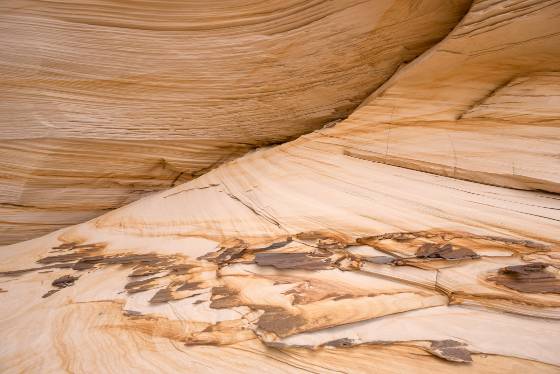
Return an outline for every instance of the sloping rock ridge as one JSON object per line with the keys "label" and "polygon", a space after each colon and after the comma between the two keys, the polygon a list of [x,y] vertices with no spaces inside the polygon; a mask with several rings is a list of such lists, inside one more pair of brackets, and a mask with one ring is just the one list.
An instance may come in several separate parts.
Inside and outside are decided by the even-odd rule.
{"label": "sloping rock ridge", "polygon": [[469,1],[349,0],[325,1],[310,0],[222,1],[79,1],[7,0],[0,3],[0,77],[0,181],[1,245],[39,236],[65,226],[82,222],[151,193],[183,183],[254,148],[288,140],[345,117],[394,73],[398,66],[413,59],[444,37],[468,9]]}
{"label": "sloping rock ridge", "polygon": [[[345,373],[462,373],[559,373],[560,367],[560,267],[559,129],[560,3],[555,1],[482,0],[473,2],[468,12],[445,38],[392,75],[346,119],[283,144],[259,149],[227,162],[184,184],[156,193],[81,224],[61,229],[39,238],[0,248],[0,367],[3,372],[120,372]],[[146,19],[143,27],[179,27],[170,20]],[[420,9],[427,2],[408,2],[412,9]],[[446,2],[441,11],[459,3]],[[87,21],[99,26],[99,17]],[[94,16],[84,10],[83,19]]]}

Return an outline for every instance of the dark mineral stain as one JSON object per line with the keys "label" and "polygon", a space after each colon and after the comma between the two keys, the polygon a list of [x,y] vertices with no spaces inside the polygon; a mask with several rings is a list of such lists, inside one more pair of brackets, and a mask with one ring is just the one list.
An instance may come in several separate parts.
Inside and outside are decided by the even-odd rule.
{"label": "dark mineral stain", "polygon": [[217,309],[225,309],[240,306],[242,305],[238,299],[235,295],[230,295],[232,296],[227,296],[215,299],[212,300],[210,304],[210,308]]}
{"label": "dark mineral stain", "polygon": [[172,259],[168,257],[158,255],[153,253],[147,254],[131,254],[112,256],[105,257],[102,262],[103,264],[112,265],[110,264],[119,265],[144,265],[161,266],[169,264],[172,262]]}
{"label": "dark mineral stain", "polygon": [[[550,251],[550,246],[528,240],[523,240],[493,236],[483,236],[472,234],[465,232],[437,231],[429,231],[385,233],[378,235],[359,238],[355,241],[360,244],[370,245],[375,248],[382,250],[379,246],[383,247],[382,243],[387,240],[403,244],[408,244],[412,245],[416,240],[427,239],[434,245],[442,246],[454,240],[459,239],[466,239],[472,241],[473,245],[482,247],[489,244],[488,242],[495,242],[495,245],[500,244],[506,249],[524,253],[533,253],[541,251]],[[453,256],[470,257],[468,251],[463,253],[459,253],[453,254]]]}
{"label": "dark mineral stain", "polygon": [[[80,271],[87,270],[101,266],[118,265],[132,267],[130,277],[141,277],[154,275],[163,271],[168,271],[167,275],[130,282],[125,286],[125,290],[129,293],[143,292],[160,286],[156,280],[171,275],[178,276],[186,274],[191,269],[198,265],[176,263],[181,261],[181,256],[164,256],[153,253],[141,254],[130,254],[102,255],[99,251],[105,248],[106,244],[101,243],[87,244],[65,243],[53,248],[57,252],[65,253],[43,257],[36,262],[45,266],[4,272],[0,272],[0,276],[17,276],[30,272],[54,268],[65,268]],[[53,285],[59,288],[70,286],[79,278],[67,275],[54,281]],[[57,290],[54,290],[43,297],[48,297]],[[161,293],[158,297],[162,297]]]}
{"label": "dark mineral stain", "polygon": [[31,272],[38,270],[43,269],[42,267],[38,268],[32,268],[16,270],[0,272],[0,276],[5,277],[15,277],[26,273]]}
{"label": "dark mineral stain", "polygon": [[528,240],[519,239],[507,238],[492,236],[482,236],[481,238],[493,241],[501,242],[505,244],[518,245],[533,249],[540,250],[545,250],[549,249],[549,246],[536,242]]}
{"label": "dark mineral stain", "polygon": [[262,310],[266,312],[283,312],[286,310],[282,307],[273,305],[261,304],[248,304],[247,306],[254,310]]}
{"label": "dark mineral stain", "polygon": [[42,298],[46,298],[59,291],[61,290],[59,289],[54,289],[49,291],[43,295],[42,294]]}
{"label": "dark mineral stain", "polygon": [[316,243],[318,248],[327,250],[340,249],[347,247],[347,243],[340,241],[336,239],[332,239],[328,238],[330,239],[318,239]]}
{"label": "dark mineral stain", "polygon": [[73,249],[79,243],[75,242],[71,242],[67,243],[63,243],[58,246],[53,247],[52,249],[57,250],[62,250]]}
{"label": "dark mineral stain", "polygon": [[87,249],[89,250],[94,249],[100,249],[105,247],[106,245],[102,243],[93,243],[89,244],[74,245],[73,249]]}
{"label": "dark mineral stain", "polygon": [[41,264],[51,264],[65,262],[71,262],[80,260],[85,255],[82,253],[76,252],[78,253],[70,253],[62,255],[49,256],[39,259],[37,262]]}
{"label": "dark mineral stain", "polygon": [[43,267],[43,269],[53,268],[64,269],[72,269],[74,265],[74,263],[59,263]]}
{"label": "dark mineral stain", "polygon": [[527,293],[555,293],[560,294],[560,279],[553,273],[547,270],[553,265],[538,262],[540,263],[532,263],[524,265],[508,266],[499,270],[497,274],[488,278],[488,280],[517,291]]}
{"label": "dark mineral stain", "polygon": [[388,233],[373,237],[376,240],[384,240],[389,239],[401,242],[404,242],[412,240],[416,238],[417,238],[417,233],[399,232],[395,233]]}
{"label": "dark mineral stain", "polygon": [[135,269],[134,268],[133,272],[128,275],[128,277],[137,277],[148,276],[156,274],[162,271],[161,270],[160,268],[144,267],[140,267]]}
{"label": "dark mineral stain", "polygon": [[340,338],[342,339],[337,339],[323,344],[323,346],[332,347],[346,348],[354,346],[356,344],[354,340],[347,338]]}
{"label": "dark mineral stain", "polygon": [[154,288],[158,286],[156,280],[160,277],[154,277],[148,279],[137,281],[130,282],[125,285],[125,290],[129,293],[136,293],[146,291]]}
{"label": "dark mineral stain", "polygon": [[233,292],[226,287],[220,286],[216,287],[213,287],[212,290],[212,296],[226,296],[232,294]]}
{"label": "dark mineral stain", "polygon": [[315,245],[319,248],[328,250],[335,249],[342,249],[348,246],[346,240],[333,233],[318,231],[301,232],[295,236],[298,239],[304,241],[315,241]]}
{"label": "dark mineral stain", "polygon": [[105,248],[107,246],[103,243],[97,243],[85,244],[77,245],[77,243],[66,243],[60,245],[57,247],[53,247],[51,252],[68,252],[63,254],[44,257],[37,261],[38,263],[45,264],[61,263],[77,261],[84,257],[87,257]]}
{"label": "dark mineral stain", "polygon": [[[351,299],[356,298],[356,295],[350,294],[330,294],[326,296],[334,299],[332,300],[335,301],[348,299]],[[375,296],[377,295],[372,295]]]}
{"label": "dark mineral stain", "polygon": [[79,260],[73,265],[73,269],[76,270],[80,271],[87,270],[92,268],[97,264],[101,263],[104,258],[104,256],[90,256],[88,257],[84,257]]}
{"label": "dark mineral stain", "polygon": [[215,263],[220,265],[228,263],[230,261],[240,258],[248,247],[248,244],[238,239],[235,244],[231,246],[222,246],[219,251],[209,253],[203,256],[199,257],[200,260],[204,260]]}
{"label": "dark mineral stain", "polygon": [[250,306],[245,304],[244,304],[239,300],[237,291],[223,286],[212,287],[211,293],[212,293],[211,297],[210,308],[217,309],[224,309],[243,305]]}
{"label": "dark mineral stain", "polygon": [[70,275],[65,275],[56,279],[52,282],[52,285],[58,288],[63,288],[68,287],[73,285],[74,283],[78,278]]}
{"label": "dark mineral stain", "polygon": [[[370,242],[385,240],[389,240],[387,239],[398,241],[402,241],[404,242],[409,241],[421,236],[420,233],[408,232],[398,232],[396,233],[387,233],[379,235],[364,237],[357,239],[357,243],[362,244],[366,244],[366,245]],[[426,234],[422,237],[428,237]]]}
{"label": "dark mineral stain", "polygon": [[132,310],[124,310],[123,313],[126,316],[141,316],[142,314],[141,312]]}
{"label": "dark mineral stain", "polygon": [[167,288],[163,288],[163,289],[158,290],[155,294],[149,301],[149,302],[154,304],[159,303],[164,303],[168,301],[173,300],[173,294],[171,290]]}
{"label": "dark mineral stain", "polygon": [[440,246],[436,244],[432,243],[425,243],[418,249],[416,253],[416,257],[421,258],[439,258],[449,260],[467,259],[468,258],[474,259],[479,257],[475,252],[467,248],[454,246],[450,244],[445,244]]}
{"label": "dark mineral stain", "polygon": [[[38,271],[46,269],[61,268],[59,269],[68,268],[72,268],[73,264],[74,263],[60,263],[56,264],[33,268],[22,269],[10,271],[0,272],[0,276],[5,277],[17,277],[17,276],[31,272]],[[43,273],[47,272],[51,272],[49,271],[42,271]]]}
{"label": "dark mineral stain", "polygon": [[378,264],[390,264],[394,263],[396,259],[392,257],[388,256],[373,256],[369,257],[363,257],[363,260],[371,263]]}
{"label": "dark mineral stain", "polygon": [[130,254],[107,256],[100,255],[92,256],[82,256],[73,266],[73,270],[88,270],[98,264],[103,265],[135,265],[138,267],[129,276],[135,277],[136,276],[152,275],[166,269],[173,263],[173,258],[166,256],[162,256],[152,253],[147,254]]}
{"label": "dark mineral stain", "polygon": [[188,273],[191,270],[197,267],[196,265],[183,264],[179,264],[177,265],[173,265],[168,268],[173,274],[178,275],[184,275]]}
{"label": "dark mineral stain", "polygon": [[315,270],[332,269],[331,259],[326,255],[305,253],[270,253],[264,252],[262,253],[257,253],[255,257],[255,262],[261,266],[273,266],[279,269],[296,269]]}
{"label": "dark mineral stain", "polygon": [[99,249],[103,248],[107,245],[103,243],[93,243],[79,244],[76,242],[71,242],[67,243],[64,243],[58,246],[52,247],[52,251],[59,251],[82,250],[85,249],[90,250],[95,249]]}
{"label": "dark mineral stain", "polygon": [[302,232],[295,235],[296,238],[300,240],[312,240],[327,239],[332,238],[332,236],[327,234],[327,233],[319,231],[310,231],[306,232]]}
{"label": "dark mineral stain", "polygon": [[266,247],[262,248],[258,248],[258,250],[269,250],[278,249],[283,247],[291,243],[292,242],[292,238],[288,236],[287,240],[280,242],[274,243]]}
{"label": "dark mineral stain", "polygon": [[436,356],[444,359],[449,361],[461,363],[471,363],[472,361],[471,353],[467,350],[465,344],[457,341],[451,340],[443,340],[441,341],[432,341],[430,346],[429,351]]}
{"label": "dark mineral stain", "polygon": [[265,331],[274,333],[280,337],[285,337],[294,333],[302,326],[305,325],[306,321],[302,316],[291,314],[285,311],[270,311],[264,313],[260,318],[257,324],[259,328]]}
{"label": "dark mineral stain", "polygon": [[203,285],[203,282],[193,282],[191,283],[187,282],[178,288],[177,287],[177,291],[195,290],[197,289],[206,288],[200,286]]}
{"label": "dark mineral stain", "polygon": [[314,347],[310,345],[294,344],[287,344],[282,342],[270,341],[263,341],[264,344],[269,348],[279,349],[279,350],[295,348],[311,349],[315,348]]}

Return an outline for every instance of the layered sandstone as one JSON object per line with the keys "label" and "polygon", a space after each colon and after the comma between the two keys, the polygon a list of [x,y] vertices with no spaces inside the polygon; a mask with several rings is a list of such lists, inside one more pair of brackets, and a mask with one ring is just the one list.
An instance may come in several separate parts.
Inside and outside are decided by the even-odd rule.
{"label": "layered sandstone", "polygon": [[412,372],[557,373],[560,369],[560,201],[558,197],[559,147],[558,67],[560,60],[560,4],[553,1],[479,0],[444,40],[401,69],[345,120],[282,145],[260,149],[222,165],[189,182],[158,193],[84,223],[29,241],[4,247],[0,251],[1,268],[0,323],[4,344],[0,350],[0,364],[5,371],[84,371],[297,372]]}
{"label": "layered sandstone", "polygon": [[376,0],[324,1],[280,0],[254,1],[72,1],[10,0],[0,3],[0,109],[3,115],[0,120],[0,209],[3,225],[0,242],[5,244],[35,237],[66,225],[82,222],[153,192],[191,179],[224,162],[239,156],[254,147],[285,141],[347,116],[368,95],[385,81],[401,64],[410,61],[445,36],[469,7],[468,0],[441,1]]}

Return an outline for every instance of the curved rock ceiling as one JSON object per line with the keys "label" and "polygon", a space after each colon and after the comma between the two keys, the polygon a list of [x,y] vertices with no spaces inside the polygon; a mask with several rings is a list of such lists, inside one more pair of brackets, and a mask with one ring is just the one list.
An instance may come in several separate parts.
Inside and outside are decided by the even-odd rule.
{"label": "curved rock ceiling", "polygon": [[393,74],[400,64],[410,61],[445,36],[467,10],[470,1],[462,0],[350,0],[328,1],[277,0],[257,1],[41,1],[5,0],[0,5],[0,111],[0,169],[1,213],[5,217],[0,242],[7,243],[32,238],[66,225],[82,222],[154,191],[164,189],[196,177],[223,162],[239,156],[256,147],[285,141],[346,117],[362,100]]}
{"label": "curved rock ceiling", "polygon": [[[280,145],[259,149],[213,169],[191,181],[144,198],[79,225],[64,228],[40,238],[0,248],[0,369],[4,372],[115,372],[350,373],[378,372],[383,373],[559,373],[560,367],[560,204],[559,194],[560,164],[560,2],[528,0],[478,0],[443,40],[400,69],[344,120]],[[415,10],[425,2],[406,2]]]}

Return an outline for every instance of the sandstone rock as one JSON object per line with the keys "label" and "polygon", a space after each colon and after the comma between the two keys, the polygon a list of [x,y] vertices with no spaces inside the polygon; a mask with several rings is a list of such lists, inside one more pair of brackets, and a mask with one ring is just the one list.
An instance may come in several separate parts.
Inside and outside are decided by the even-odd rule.
{"label": "sandstone rock", "polygon": [[[0,329],[5,342],[0,350],[0,364],[5,372],[37,371],[280,372],[412,372],[557,373],[560,366],[560,240],[560,200],[557,193],[557,75],[553,68],[560,62],[560,4],[553,1],[479,1],[444,40],[402,69],[344,121],[282,145],[261,149],[226,163],[189,182],[155,194],[86,222],[33,240],[3,247],[0,251]],[[63,275],[74,280],[71,286],[51,289]],[[505,166],[516,165],[515,173]]]}
{"label": "sandstone rock", "polygon": [[445,36],[468,9],[468,0],[410,0],[288,1],[132,1],[48,1],[8,0],[0,3],[0,76],[0,160],[0,211],[3,217],[0,243],[7,244],[38,236],[67,225],[82,222],[153,192],[185,182],[258,146],[285,141],[345,117],[403,63],[411,60]]}

